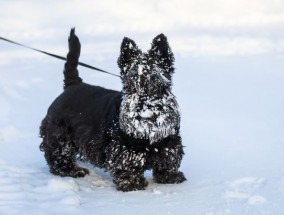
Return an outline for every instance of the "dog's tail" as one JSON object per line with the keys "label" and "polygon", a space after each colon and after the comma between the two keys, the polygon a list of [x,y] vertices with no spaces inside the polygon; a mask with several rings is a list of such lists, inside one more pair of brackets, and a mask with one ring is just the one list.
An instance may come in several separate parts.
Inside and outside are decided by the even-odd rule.
{"label": "dog's tail", "polygon": [[75,28],[72,28],[70,32],[70,35],[68,39],[69,45],[69,51],[67,55],[67,60],[65,64],[64,71],[64,89],[72,85],[77,84],[82,82],[82,80],[79,76],[77,68],[79,60],[80,53],[81,47],[80,42],[78,38],[75,34]]}

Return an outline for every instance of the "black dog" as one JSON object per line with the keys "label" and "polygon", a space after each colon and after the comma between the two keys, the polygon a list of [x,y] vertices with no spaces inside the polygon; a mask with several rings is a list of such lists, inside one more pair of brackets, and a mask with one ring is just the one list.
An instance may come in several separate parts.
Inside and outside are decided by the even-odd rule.
{"label": "black dog", "polygon": [[64,71],[64,91],[51,105],[46,116],[42,122],[40,129],[40,134],[43,139],[40,148],[43,151],[51,172],[55,175],[77,177],[82,177],[89,173],[87,169],[77,166],[76,161],[78,154],[97,167],[108,169],[112,175],[118,190],[126,191],[143,190],[148,184],[144,176],[144,170],[152,169],[154,178],[157,183],[180,183],[186,180],[182,172],[178,171],[184,153],[179,134],[180,126],[180,117],[176,100],[171,91],[174,58],[165,36],[161,34],[154,38],[151,49],[146,53],[142,53],[131,39],[124,37],[121,47],[121,53],[117,63],[121,71],[121,77],[123,84],[122,92],[110,90],[84,83],[78,75],[77,69],[80,52],[80,43],[75,34],[75,30],[72,28],[69,39],[69,51]]}

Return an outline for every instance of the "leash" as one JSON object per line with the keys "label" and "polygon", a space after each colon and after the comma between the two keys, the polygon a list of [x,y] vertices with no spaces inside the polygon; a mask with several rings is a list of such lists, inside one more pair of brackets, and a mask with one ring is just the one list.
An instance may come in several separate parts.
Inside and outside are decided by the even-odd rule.
{"label": "leash", "polygon": [[[19,46],[27,48],[31,50],[33,50],[52,57],[63,60],[67,61],[66,60],[66,58],[61,56],[57,55],[47,52],[34,48],[28,46],[11,40],[4,38],[0,36],[0,40],[2,40]],[[87,68],[95,70],[101,72],[118,77],[120,77],[120,76],[106,71],[89,65],[84,63],[78,62],[79,65]]]}

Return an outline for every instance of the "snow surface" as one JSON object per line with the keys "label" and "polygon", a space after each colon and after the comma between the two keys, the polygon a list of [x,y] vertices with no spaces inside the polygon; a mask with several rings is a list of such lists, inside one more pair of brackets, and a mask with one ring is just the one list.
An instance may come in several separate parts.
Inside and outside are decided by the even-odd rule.
{"label": "snow surface", "polygon": [[[38,147],[41,141],[38,134],[40,122],[45,115],[49,105],[63,90],[63,62],[0,41],[0,215],[10,215],[27,214],[32,215],[139,214],[242,215],[280,215],[284,214],[284,77],[283,1],[270,0],[192,1],[185,0],[180,2],[159,0],[155,1],[124,1],[124,5],[117,1],[89,1],[83,2],[73,0],[48,3],[36,1],[2,1],[0,11],[1,21],[0,26],[2,34],[14,40],[63,55],[67,54],[67,39],[70,28],[75,25],[82,44],[81,61],[118,74],[116,62],[119,52],[120,42],[124,36],[133,36],[137,44],[146,43],[144,51],[150,48],[150,40],[163,31],[167,37],[176,59],[175,67],[176,71],[173,77],[173,90],[181,110],[181,132],[185,153],[181,168],[189,181],[176,185],[163,185],[154,183],[150,171],[146,172],[149,185],[146,190],[126,193],[116,191],[109,174],[88,164],[82,164],[90,170],[90,175],[79,179],[58,177],[50,174],[43,156]],[[79,67],[82,78],[88,83],[98,85],[117,90],[121,89],[120,79]]]}
{"label": "snow surface", "polygon": [[[38,127],[50,103],[62,90],[62,74],[63,62],[58,61],[42,62],[19,62],[15,64],[1,66],[0,94],[1,106],[0,133],[0,214],[20,214],[24,211],[29,214],[147,214],[284,214],[284,170],[283,97],[284,87],[283,64],[274,59],[260,61],[256,58],[235,60],[229,63],[207,62],[206,70],[203,67],[205,62],[193,61],[189,63],[177,61],[173,88],[182,112],[181,132],[186,153],[181,168],[189,180],[179,185],[162,185],[154,183],[150,171],[145,174],[150,183],[145,191],[123,193],[116,190],[109,174],[88,164],[82,164],[90,168],[91,174],[83,179],[65,178],[51,175],[39,149]],[[82,76],[87,82],[117,89],[121,87],[118,79],[106,75],[94,74],[90,71],[81,69]],[[196,69],[186,69],[190,65]]]}

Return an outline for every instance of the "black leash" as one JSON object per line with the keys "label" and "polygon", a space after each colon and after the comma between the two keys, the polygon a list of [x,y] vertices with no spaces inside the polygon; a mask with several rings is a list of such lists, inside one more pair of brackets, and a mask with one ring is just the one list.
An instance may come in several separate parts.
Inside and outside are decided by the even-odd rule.
{"label": "black leash", "polygon": [[[26,45],[24,45],[14,41],[1,37],[0,36],[0,40],[2,40],[16,45],[20,46],[36,51],[53,57],[58,59],[65,60],[66,62],[66,58],[61,56],[50,53],[37,49],[30,47]],[[84,63],[79,62],[78,64],[84,67],[105,73],[111,75],[118,77],[120,77],[120,76],[106,71],[89,65]]]}

